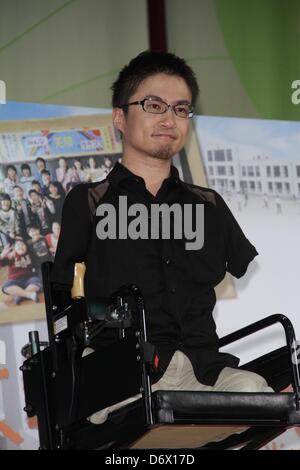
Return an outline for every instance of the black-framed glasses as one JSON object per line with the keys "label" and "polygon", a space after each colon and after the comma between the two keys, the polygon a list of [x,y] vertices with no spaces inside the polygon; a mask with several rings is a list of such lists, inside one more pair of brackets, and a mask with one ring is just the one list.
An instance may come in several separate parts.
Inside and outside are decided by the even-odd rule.
{"label": "black-framed glasses", "polygon": [[147,97],[142,100],[129,103],[121,105],[120,108],[122,108],[133,105],[141,105],[143,110],[148,113],[157,114],[162,114],[168,111],[169,107],[173,110],[176,116],[187,119],[188,118],[193,118],[194,110],[192,105],[188,103],[184,102],[175,104],[176,105],[171,105],[155,97]]}

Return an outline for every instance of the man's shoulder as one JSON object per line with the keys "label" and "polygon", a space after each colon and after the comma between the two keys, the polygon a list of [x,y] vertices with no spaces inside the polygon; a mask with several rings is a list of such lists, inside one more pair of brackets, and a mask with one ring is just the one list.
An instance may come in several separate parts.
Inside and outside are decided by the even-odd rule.
{"label": "man's shoulder", "polygon": [[186,190],[190,191],[201,199],[202,201],[211,203],[217,206],[217,202],[220,197],[220,195],[214,190],[210,188],[204,187],[190,183],[185,182],[181,181]]}
{"label": "man's shoulder", "polygon": [[80,183],[73,187],[71,191],[67,194],[66,199],[67,203],[78,203],[87,204],[91,212],[94,213],[97,206],[100,202],[104,196],[109,186],[109,182],[107,178],[99,182],[90,182]]}
{"label": "man's shoulder", "polygon": [[80,195],[85,194],[87,195],[90,191],[94,192],[98,190],[100,191],[101,189],[106,187],[109,183],[107,179],[105,179],[99,182],[82,182],[75,185],[69,192],[66,197],[73,196],[80,194]]}

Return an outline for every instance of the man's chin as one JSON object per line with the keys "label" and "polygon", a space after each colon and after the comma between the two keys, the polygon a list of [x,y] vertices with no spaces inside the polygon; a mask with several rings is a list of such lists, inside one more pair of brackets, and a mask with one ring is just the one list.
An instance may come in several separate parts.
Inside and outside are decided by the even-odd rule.
{"label": "man's chin", "polygon": [[155,158],[157,158],[163,160],[168,160],[172,158],[177,152],[175,152],[173,148],[170,147],[172,146],[164,146],[152,152],[152,156]]}

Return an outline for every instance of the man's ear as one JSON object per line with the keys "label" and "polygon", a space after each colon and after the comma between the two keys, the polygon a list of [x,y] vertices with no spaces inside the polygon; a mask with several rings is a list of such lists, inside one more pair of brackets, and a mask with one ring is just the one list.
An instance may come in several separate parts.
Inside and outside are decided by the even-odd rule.
{"label": "man's ear", "polygon": [[124,122],[125,116],[124,118],[124,113],[123,109],[119,108],[113,108],[112,113],[112,119],[114,127],[120,131],[122,134],[123,132],[124,126]]}

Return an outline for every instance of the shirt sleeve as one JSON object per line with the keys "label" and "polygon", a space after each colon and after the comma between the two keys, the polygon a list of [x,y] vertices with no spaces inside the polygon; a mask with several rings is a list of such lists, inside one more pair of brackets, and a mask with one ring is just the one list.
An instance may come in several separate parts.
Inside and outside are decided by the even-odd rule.
{"label": "shirt sleeve", "polygon": [[61,284],[65,286],[71,288],[73,284],[74,272],[74,266],[76,262],[81,262],[85,260],[89,244],[91,232],[91,220],[88,199],[88,184],[79,184],[72,189],[68,194],[65,199],[62,212],[61,225],[61,230],[56,251],[53,268],[51,274],[51,281],[56,284]]}
{"label": "shirt sleeve", "polygon": [[222,224],[224,235],[224,239],[226,262],[226,270],[231,274],[237,278],[242,277],[246,272],[249,264],[258,254],[256,249],[245,236],[241,228],[227,205],[221,196],[216,192],[217,204],[221,213]]}

